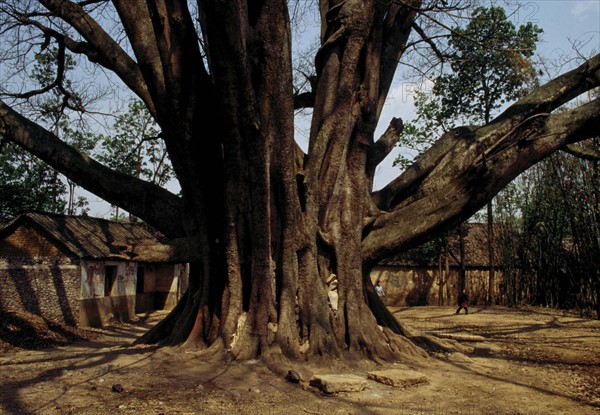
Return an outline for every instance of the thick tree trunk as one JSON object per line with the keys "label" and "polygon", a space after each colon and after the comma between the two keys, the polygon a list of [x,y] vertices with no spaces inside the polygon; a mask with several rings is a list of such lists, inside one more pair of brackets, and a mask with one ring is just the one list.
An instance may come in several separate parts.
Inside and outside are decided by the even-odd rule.
{"label": "thick tree trunk", "polygon": [[[176,310],[170,320],[177,321],[170,332],[162,327],[154,330],[168,332],[167,343],[180,343],[184,338],[204,341],[205,347],[219,341],[233,358],[246,359],[276,351],[291,356],[347,356],[380,359],[396,358],[412,347],[394,338],[402,329],[377,296],[369,294],[372,287],[362,260],[361,247],[369,184],[365,172],[369,145],[372,141],[372,128],[360,127],[369,124],[359,108],[367,106],[376,109],[377,90],[361,96],[352,91],[358,79],[367,76],[359,71],[362,59],[370,59],[368,49],[369,33],[353,22],[368,22],[372,17],[350,13],[353,6],[351,2],[337,11],[344,16],[339,32],[349,33],[345,38],[329,32],[321,59],[322,70],[315,104],[318,114],[313,119],[314,146],[309,150],[311,157],[301,171],[294,163],[296,147],[291,136],[293,101],[280,100],[281,94],[273,94],[273,87],[291,83],[290,62],[269,68],[269,64],[290,56],[273,44],[289,45],[289,33],[273,22],[273,14],[284,14],[274,6],[255,15],[250,27],[247,22],[235,24],[241,30],[237,36],[213,35],[224,30],[218,19],[204,22],[213,60],[232,61],[234,56],[252,58],[234,67],[218,67],[213,74],[223,89],[236,92],[224,98],[223,107],[241,110],[228,116],[234,122],[224,143],[225,183],[223,218],[210,218],[208,222],[224,223],[221,251],[222,266],[211,266],[210,271],[200,272],[185,301],[187,305]],[[240,10],[221,10],[211,4],[205,12],[231,20]],[[253,38],[270,39],[266,47],[248,50]],[[250,82],[243,68],[262,68]],[[155,341],[164,337],[150,332],[141,341]],[[246,44],[227,43],[238,38],[247,38]],[[228,85],[247,85],[246,91]],[[218,304],[210,304],[211,298],[219,298]],[[385,331],[379,328],[377,322],[389,328]],[[336,50],[344,55],[338,62]]]}

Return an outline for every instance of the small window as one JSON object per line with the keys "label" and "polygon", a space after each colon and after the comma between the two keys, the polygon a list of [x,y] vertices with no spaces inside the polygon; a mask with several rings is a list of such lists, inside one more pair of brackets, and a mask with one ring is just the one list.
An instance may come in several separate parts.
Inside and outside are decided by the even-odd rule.
{"label": "small window", "polygon": [[116,278],[117,274],[117,268],[118,267],[110,265],[112,266],[105,266],[105,292],[105,296],[111,296],[111,295]]}
{"label": "small window", "polygon": [[138,265],[137,269],[136,288],[136,293],[139,294],[143,294],[144,292],[144,267]]}

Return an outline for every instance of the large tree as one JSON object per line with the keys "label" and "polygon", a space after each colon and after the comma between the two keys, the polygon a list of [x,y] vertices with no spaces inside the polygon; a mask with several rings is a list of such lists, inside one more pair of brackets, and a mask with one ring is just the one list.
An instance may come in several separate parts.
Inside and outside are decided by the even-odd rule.
{"label": "large tree", "polygon": [[[386,256],[415,246],[469,217],[521,172],[568,144],[591,137],[600,119],[599,99],[557,115],[552,111],[600,83],[600,55],[537,89],[485,126],[452,129],[397,178],[380,191],[372,192],[374,170],[397,140],[403,124],[395,119],[380,139],[373,137],[388,92],[413,30],[424,35],[420,20],[438,5],[421,1],[320,1],[320,46],[314,60],[316,72],[310,79],[311,89],[295,96],[292,72],[290,15],[286,1],[199,1],[192,6],[184,0],[136,0],[92,1],[42,0],[38,2],[4,1],[1,8],[3,35],[14,34],[53,43],[113,73],[144,102],[159,126],[181,188],[180,197],[148,182],[115,172],[73,149],[19,113],[17,103],[31,95],[26,91],[11,91],[12,102],[0,101],[0,135],[33,153],[87,189],[138,216],[193,253],[189,291],[169,316],[146,335],[143,340],[221,347],[237,359],[283,354],[294,357],[328,355],[393,359],[411,349],[400,326],[373,293],[369,275],[371,267]],[[313,108],[307,154],[294,142],[294,110],[301,106]],[[14,48],[2,56],[20,59],[26,48]],[[337,303],[329,301],[329,288],[337,281]],[[59,69],[55,87],[62,85]]]}

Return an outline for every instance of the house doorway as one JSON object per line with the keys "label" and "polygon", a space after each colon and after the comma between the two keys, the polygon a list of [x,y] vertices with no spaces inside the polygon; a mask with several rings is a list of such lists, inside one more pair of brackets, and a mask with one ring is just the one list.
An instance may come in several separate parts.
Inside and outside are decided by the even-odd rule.
{"label": "house doorway", "polygon": [[110,297],[112,293],[117,274],[117,266],[111,265],[107,265],[105,268],[104,294],[106,297]]}
{"label": "house doorway", "polygon": [[144,292],[144,286],[145,270],[143,266],[138,265],[137,269],[136,284],[136,294],[143,294]]}

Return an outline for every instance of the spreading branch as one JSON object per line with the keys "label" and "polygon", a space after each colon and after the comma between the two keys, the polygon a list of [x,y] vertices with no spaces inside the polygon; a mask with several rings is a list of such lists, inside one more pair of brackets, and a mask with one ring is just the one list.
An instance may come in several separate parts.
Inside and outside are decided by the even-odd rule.
{"label": "spreading branch", "polygon": [[180,198],[161,187],[139,179],[113,171],[84,154],[80,153],[40,126],[20,115],[4,102],[0,101],[0,133],[5,139],[13,142],[50,165],[60,172],[71,178],[74,182],[109,202],[119,206],[139,217],[144,217],[145,221],[169,236],[176,237],[185,235],[184,231]]}
{"label": "spreading branch", "polygon": [[[391,211],[379,216],[370,224],[363,242],[363,257],[365,262],[374,263],[400,250],[409,249],[424,241],[426,236],[446,230],[466,219],[480,208],[509,182],[526,169],[567,145],[595,136],[600,116],[598,100],[563,113],[550,115],[552,111],[579,95],[600,84],[600,54],[579,67],[545,84],[517,102],[488,124],[476,129],[463,127],[448,132],[426,152],[402,175],[373,196],[380,209]],[[409,227],[413,227],[410,235],[404,231]]]}

